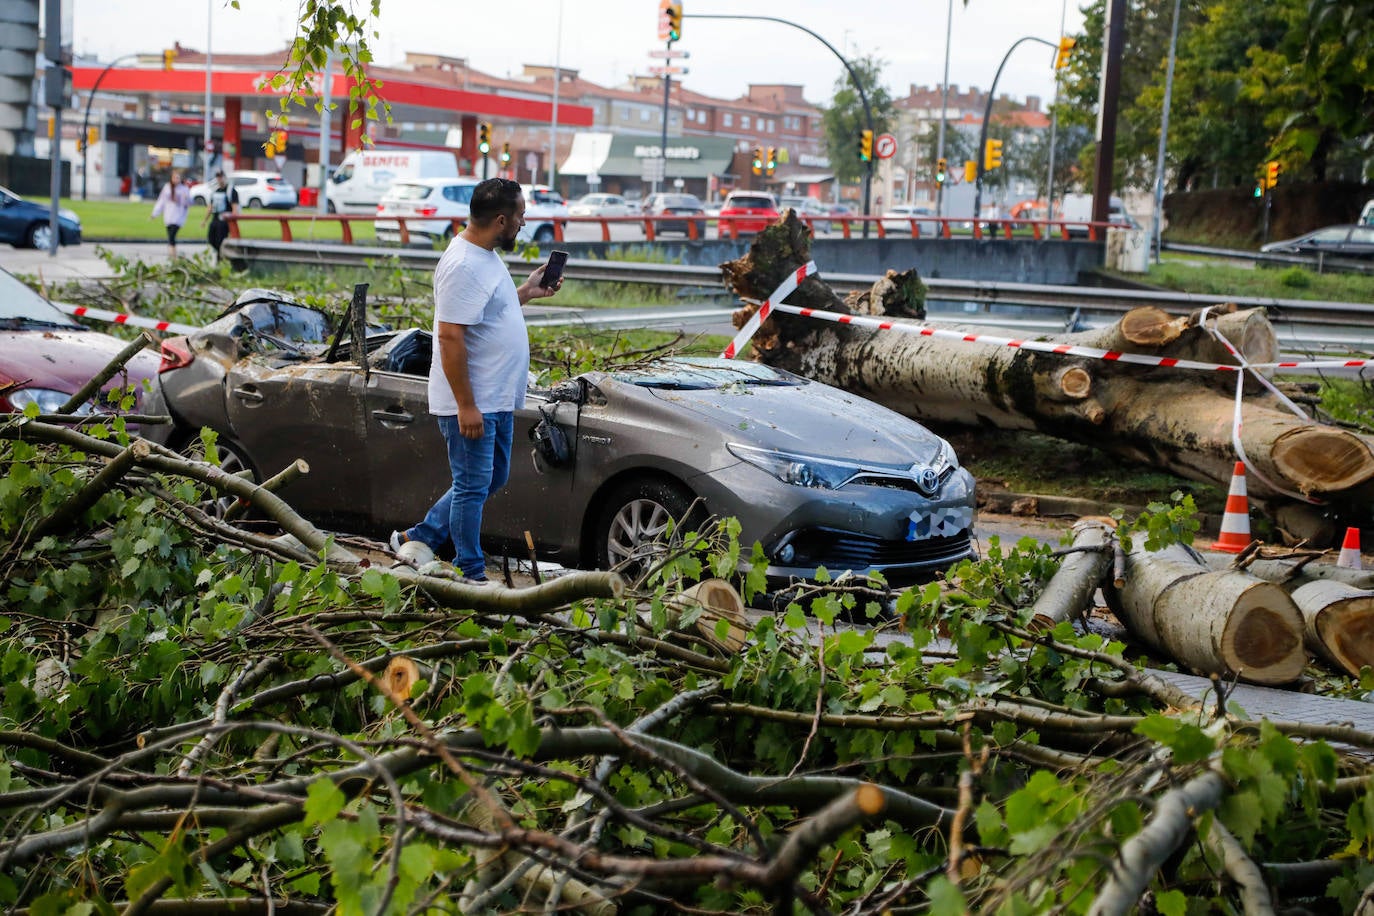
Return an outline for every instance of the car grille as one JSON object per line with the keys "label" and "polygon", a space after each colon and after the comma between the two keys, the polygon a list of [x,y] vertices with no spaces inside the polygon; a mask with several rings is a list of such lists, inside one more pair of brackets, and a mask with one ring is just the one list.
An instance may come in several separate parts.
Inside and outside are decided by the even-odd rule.
{"label": "car grille", "polygon": [[902,539],[890,540],[860,533],[829,529],[814,528],[795,531],[783,538],[771,554],[776,557],[779,549],[790,543],[796,554],[785,566],[824,566],[830,570],[902,567],[928,567],[952,562],[968,554],[970,547],[970,532],[965,530],[954,536],[929,538],[913,541]]}

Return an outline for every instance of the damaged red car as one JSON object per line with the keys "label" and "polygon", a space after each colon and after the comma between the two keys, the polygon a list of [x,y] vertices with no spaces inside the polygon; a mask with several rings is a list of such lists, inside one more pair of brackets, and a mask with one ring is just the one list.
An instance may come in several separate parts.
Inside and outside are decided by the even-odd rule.
{"label": "damaged red car", "polygon": [[[54,413],[114,359],[127,342],[89,328],[72,319],[12,274],[0,269],[0,412],[21,412],[33,403],[41,413]],[[132,358],[102,389],[103,395],[80,406],[75,412],[81,415],[96,410],[112,409],[109,392],[131,386],[140,400],[148,380],[155,379],[160,359],[153,353],[145,350]]]}

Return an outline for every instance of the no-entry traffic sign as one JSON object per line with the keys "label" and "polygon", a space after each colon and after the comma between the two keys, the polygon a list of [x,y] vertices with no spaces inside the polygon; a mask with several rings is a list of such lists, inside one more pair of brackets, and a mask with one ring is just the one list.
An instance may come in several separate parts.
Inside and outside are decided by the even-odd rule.
{"label": "no-entry traffic sign", "polygon": [[893,157],[897,150],[897,139],[891,134],[885,133],[878,136],[874,143],[874,154],[879,159],[889,159]]}

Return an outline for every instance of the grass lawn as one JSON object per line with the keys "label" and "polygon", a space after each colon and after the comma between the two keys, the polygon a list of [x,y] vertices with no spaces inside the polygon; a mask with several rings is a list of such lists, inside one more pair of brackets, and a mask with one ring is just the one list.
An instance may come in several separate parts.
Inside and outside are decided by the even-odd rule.
{"label": "grass lawn", "polygon": [[[1150,263],[1145,281],[1154,285],[1176,291],[1222,296],[1247,296],[1344,302],[1374,302],[1374,275],[1321,273],[1298,266],[1274,267],[1239,265],[1234,262],[1166,253],[1161,264]],[[1133,279],[1141,279],[1136,275],[1126,275]]]}
{"label": "grass lawn", "polygon": [[[154,201],[103,200],[85,200],[63,198],[62,205],[76,212],[81,219],[84,238],[89,241],[112,240],[138,240],[159,241],[165,238],[160,218],[150,218]],[[242,211],[243,215],[253,218],[240,221],[240,232],[243,237],[265,239],[282,239],[280,220],[272,217],[292,216],[290,226],[293,238],[298,241],[320,241],[339,242],[342,237],[341,225],[333,218],[310,223],[301,218],[312,212],[301,207],[290,210],[262,210]],[[375,244],[372,216],[365,216],[350,222],[355,242],[362,244]],[[204,208],[192,207],[183,231],[187,235],[204,233],[201,223]]]}

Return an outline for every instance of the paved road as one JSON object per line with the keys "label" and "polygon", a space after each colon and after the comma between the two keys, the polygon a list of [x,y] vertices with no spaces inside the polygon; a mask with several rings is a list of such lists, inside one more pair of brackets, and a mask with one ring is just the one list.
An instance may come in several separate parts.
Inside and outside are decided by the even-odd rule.
{"label": "paved road", "polygon": [[[55,257],[44,251],[0,246],[0,266],[12,273],[40,276],[47,280],[92,279],[112,276],[112,270],[97,253],[97,248],[107,248],[126,258],[139,260],[151,264],[165,263],[168,258],[166,242],[125,242],[105,244],[86,242],[79,246],[62,246]],[[186,255],[199,254],[209,247],[203,239],[191,238],[180,242],[178,246]]]}

